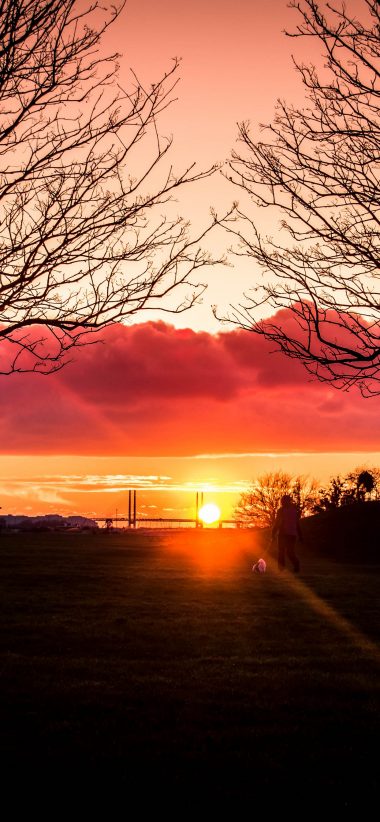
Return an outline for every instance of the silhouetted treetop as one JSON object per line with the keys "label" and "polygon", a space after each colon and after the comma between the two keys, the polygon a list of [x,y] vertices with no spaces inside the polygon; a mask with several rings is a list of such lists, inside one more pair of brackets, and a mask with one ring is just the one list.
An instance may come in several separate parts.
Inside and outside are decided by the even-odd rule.
{"label": "silhouetted treetop", "polygon": [[190,237],[189,225],[169,209],[173,192],[208,175],[215,169],[196,171],[191,163],[176,175],[169,161],[171,139],[160,136],[159,117],[171,103],[178,78],[178,60],[173,60],[166,73],[146,88],[132,70],[126,84],[121,86],[118,73],[118,54],[103,55],[102,40],[110,25],[116,25],[124,4],[113,5],[75,0],[1,0],[0,11],[0,373],[28,370],[48,373],[66,363],[69,350],[89,340],[88,333],[111,322],[126,320],[144,308],[183,312],[197,300],[206,287],[198,280],[198,270],[215,262],[201,249],[203,236],[210,230],[213,220],[196,236]]}
{"label": "silhouetted treetop", "polygon": [[[274,121],[265,127],[263,139],[256,139],[249,122],[239,125],[239,148],[233,152],[227,173],[234,186],[248,194],[252,204],[237,209],[234,219],[225,223],[234,240],[234,252],[252,259],[252,286],[241,303],[231,308],[230,321],[246,329],[263,335],[288,356],[299,359],[313,376],[345,390],[355,384],[366,396],[380,392],[380,194],[380,4],[371,0],[322,4],[313,0],[301,0],[290,4],[298,13],[298,24],[292,36],[314,41],[322,51],[323,61],[321,68],[294,61],[306,93],[305,106],[301,107],[278,101]],[[268,208],[273,214],[271,237],[265,236],[260,228],[258,207]]]}

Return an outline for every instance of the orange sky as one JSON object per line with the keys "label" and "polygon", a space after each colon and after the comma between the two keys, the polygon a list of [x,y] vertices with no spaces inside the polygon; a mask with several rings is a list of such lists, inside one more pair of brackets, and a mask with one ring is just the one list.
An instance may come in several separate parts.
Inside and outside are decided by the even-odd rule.
{"label": "orange sky", "polygon": [[[201,305],[179,316],[140,315],[133,326],[112,328],[103,335],[105,344],[76,351],[76,361],[54,377],[23,375],[1,377],[0,436],[1,451],[0,476],[2,513],[79,513],[106,516],[126,512],[128,487],[137,487],[140,511],[191,517],[196,489],[205,489],[207,499],[222,502],[223,515],[228,518],[240,492],[257,474],[280,468],[326,481],[332,474],[343,473],[361,464],[380,464],[379,400],[363,400],[357,392],[343,393],[319,383],[311,383],[301,366],[270,352],[265,341],[216,322],[210,307],[216,303],[222,312],[242,295],[254,276],[251,263],[241,260],[207,270],[208,289]],[[120,76],[122,84],[128,85],[130,65],[144,82],[152,82],[166,70],[173,56],[182,57],[178,101],[162,116],[161,132],[173,135],[172,161],[179,170],[194,160],[200,168],[226,159],[237,137],[236,122],[248,118],[257,134],[259,122],[270,120],[277,96],[300,101],[302,91],[291,62],[292,50],[300,57],[302,45],[281,33],[297,19],[283,0],[264,3],[253,0],[197,0],[183,5],[173,0],[129,0],[120,20],[107,36],[106,47],[121,51]],[[210,205],[221,211],[238,195],[219,173],[184,193],[175,207],[198,227],[208,219]],[[229,240],[218,233],[210,244],[219,253],[227,250]]]}
{"label": "orange sky", "polygon": [[[175,93],[177,100],[160,118],[160,133],[173,136],[172,157],[175,171],[181,170],[194,161],[198,169],[206,169],[216,162],[224,163],[236,145],[238,135],[237,122],[250,120],[253,133],[260,134],[260,124],[269,122],[273,115],[277,98],[299,100],[302,95],[302,86],[292,65],[291,56],[295,49],[298,58],[309,58],[313,51],[311,44],[285,37],[284,28],[292,28],[297,18],[296,13],[288,8],[288,0],[239,0],[233,3],[228,0],[198,0],[179,4],[174,0],[164,0],[154,3],[149,0],[129,0],[117,26],[109,31],[108,40],[110,48],[124,52],[120,67],[121,84],[127,88],[130,81],[129,66],[133,67],[143,82],[149,82],[165,73],[174,57],[181,58],[180,80]],[[231,301],[235,303],[252,282],[252,263],[241,258],[237,263],[230,256],[229,267],[218,266],[207,270],[208,288],[201,305],[189,315],[178,315],[170,319],[176,326],[219,331],[220,325],[213,317],[211,306],[217,304],[221,314],[225,314]],[[245,202],[242,192],[229,184],[218,171],[212,178],[185,189],[178,196],[178,211],[191,220],[194,229],[207,225],[211,205],[221,215],[234,201]],[[208,241],[208,248],[218,256],[230,246],[230,238],[216,231]],[[273,234],[272,216],[260,211],[258,217]]]}
{"label": "orange sky", "polygon": [[3,399],[0,411],[0,435],[3,446],[1,489],[2,505],[9,513],[47,511],[108,515],[126,507],[129,487],[144,489],[143,497],[139,491],[140,504],[179,509],[178,516],[189,516],[184,510],[194,505],[195,490],[206,490],[208,497],[223,490],[223,515],[228,518],[238,495],[257,474],[280,469],[313,476],[321,481],[364,463],[372,465],[380,464],[379,399],[363,400],[357,392],[339,392],[320,382],[311,382],[302,365],[271,352],[263,338],[238,330],[221,332],[217,335],[205,331],[183,330],[159,321],[126,327],[116,326],[102,333],[102,342],[77,351],[77,360],[51,377],[23,374],[0,378]]}

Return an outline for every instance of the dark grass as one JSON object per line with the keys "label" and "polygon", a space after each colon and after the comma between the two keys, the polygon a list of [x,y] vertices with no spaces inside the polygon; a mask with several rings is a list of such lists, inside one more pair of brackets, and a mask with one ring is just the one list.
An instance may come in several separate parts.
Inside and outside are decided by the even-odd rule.
{"label": "dark grass", "polygon": [[266,554],[269,569],[264,576],[251,574],[252,562],[265,552],[252,534],[229,531],[193,531],[166,534],[30,535],[1,536],[1,747],[3,786],[12,791],[13,800],[52,792],[59,804],[78,791],[85,803],[123,796],[128,807],[155,808],[181,816],[186,810],[281,809],[309,813],[314,809],[352,811],[379,799],[380,659],[379,581],[380,565],[336,562],[303,550],[300,578],[288,572],[279,577],[273,557]]}

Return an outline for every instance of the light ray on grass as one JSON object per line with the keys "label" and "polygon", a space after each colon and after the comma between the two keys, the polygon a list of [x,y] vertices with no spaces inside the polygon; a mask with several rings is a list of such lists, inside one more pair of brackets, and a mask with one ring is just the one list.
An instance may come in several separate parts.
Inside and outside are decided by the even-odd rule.
{"label": "light ray on grass", "polygon": [[346,618],[337,612],[335,608],[330,605],[317,594],[305,583],[301,579],[290,572],[284,571],[279,572],[276,568],[276,573],[299,597],[303,599],[310,608],[319,616],[324,618],[338,631],[345,635],[347,639],[351,641],[353,645],[380,664],[380,651],[379,646],[355,626]]}

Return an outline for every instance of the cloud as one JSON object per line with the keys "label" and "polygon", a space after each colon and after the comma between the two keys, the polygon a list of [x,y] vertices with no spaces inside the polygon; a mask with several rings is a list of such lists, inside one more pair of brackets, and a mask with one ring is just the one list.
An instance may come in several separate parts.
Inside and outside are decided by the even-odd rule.
{"label": "cloud", "polygon": [[214,336],[204,332],[196,333],[188,329],[180,330],[161,322],[126,327],[117,325],[104,331],[100,345],[84,347],[74,366],[62,372],[62,381],[77,393],[78,386],[82,386],[83,396],[90,402],[107,401],[110,406],[119,405],[123,400],[130,407],[154,398],[166,401],[179,397],[185,400],[199,397],[224,400],[226,396],[235,396],[240,390],[239,375],[233,367],[235,359],[227,350],[222,336]]}
{"label": "cloud", "polygon": [[325,384],[312,380],[300,363],[272,350],[263,338],[238,329],[213,335],[188,329],[180,330],[162,322],[148,322],[130,327],[117,325],[103,331],[99,343],[77,350],[75,361],[56,374],[46,377],[29,374],[1,377],[0,438],[2,452],[11,454],[184,455],[207,453],[225,453],[321,450],[380,450],[378,419],[380,399],[364,400],[357,391],[342,393]]}

